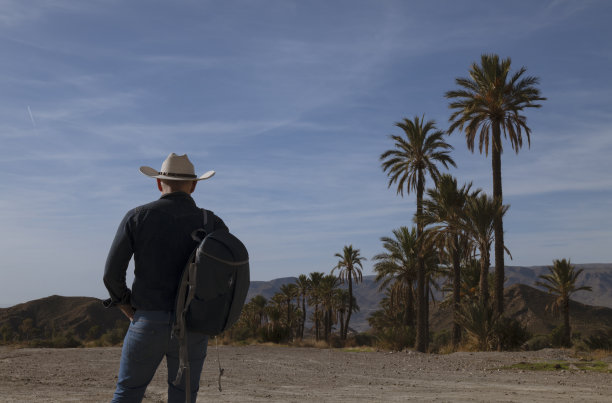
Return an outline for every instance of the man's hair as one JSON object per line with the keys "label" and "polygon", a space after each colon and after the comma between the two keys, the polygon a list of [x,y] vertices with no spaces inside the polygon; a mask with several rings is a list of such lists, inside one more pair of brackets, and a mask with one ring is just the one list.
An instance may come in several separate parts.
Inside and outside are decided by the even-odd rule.
{"label": "man's hair", "polygon": [[193,181],[189,180],[185,181],[161,179],[161,182],[170,189],[171,193],[172,192],[180,191],[188,193],[190,192]]}

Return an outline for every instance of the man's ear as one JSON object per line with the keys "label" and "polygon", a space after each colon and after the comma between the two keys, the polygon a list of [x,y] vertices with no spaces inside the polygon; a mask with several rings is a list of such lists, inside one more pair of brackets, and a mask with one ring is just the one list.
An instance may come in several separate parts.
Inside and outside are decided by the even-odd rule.
{"label": "man's ear", "polygon": [[198,182],[197,181],[193,181],[191,187],[190,194],[193,193],[195,189]]}
{"label": "man's ear", "polygon": [[163,192],[161,181],[158,177],[157,180],[156,178],[158,188],[160,192]]}

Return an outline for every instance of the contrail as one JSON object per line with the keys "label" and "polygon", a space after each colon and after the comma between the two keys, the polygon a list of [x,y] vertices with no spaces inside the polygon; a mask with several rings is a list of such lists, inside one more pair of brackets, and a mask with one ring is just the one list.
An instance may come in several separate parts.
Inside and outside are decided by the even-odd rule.
{"label": "contrail", "polygon": [[27,107],[31,121],[33,125],[33,127],[36,127],[36,124],[34,119],[33,116],[32,112],[29,105]]}

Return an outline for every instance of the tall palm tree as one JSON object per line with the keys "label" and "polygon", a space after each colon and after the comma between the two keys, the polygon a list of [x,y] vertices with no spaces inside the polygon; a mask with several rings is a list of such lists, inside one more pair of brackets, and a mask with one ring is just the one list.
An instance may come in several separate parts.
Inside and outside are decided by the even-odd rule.
{"label": "tall palm tree", "polygon": [[[394,142],[394,149],[388,150],[381,155],[382,167],[389,177],[388,187],[397,183],[397,194],[403,195],[405,187],[407,192],[416,191],[417,217],[421,217],[423,196],[427,174],[436,182],[440,174],[436,164],[440,163],[447,169],[448,165],[457,166],[449,154],[452,147],[443,140],[444,132],[437,130],[434,120],[424,121],[424,116],[420,119],[416,115],[413,120],[405,119],[395,125],[404,131],[405,138],[398,135],[389,136]],[[418,308],[417,321],[416,350],[424,352],[428,349],[428,338],[427,323],[428,309],[425,283],[426,279],[424,258],[419,258],[417,278],[417,304]],[[421,237],[423,230],[423,225],[419,219],[417,225],[417,236]]]}
{"label": "tall palm tree", "polygon": [[[374,270],[377,274],[376,278],[376,282],[380,283],[379,287],[379,291],[389,289],[389,298],[391,306],[398,306],[402,305],[406,307],[402,324],[412,326],[414,323],[414,283],[417,277],[418,259],[418,245],[416,232],[416,228],[409,229],[406,227],[401,227],[392,231],[395,238],[387,237],[381,237],[380,239],[386,252],[375,255],[372,260],[378,261],[374,264]],[[397,296],[406,298],[405,304],[400,304]]]}
{"label": "tall palm tree", "polygon": [[478,246],[480,253],[480,258],[481,268],[480,275],[479,296],[480,302],[483,306],[489,303],[489,291],[488,278],[490,262],[490,247],[494,237],[494,227],[496,220],[501,219],[510,206],[500,204],[500,199],[493,198],[483,193],[468,198],[464,211],[463,219],[461,223],[461,228]]}
{"label": "tall palm tree", "polygon": [[349,295],[348,304],[348,309],[346,318],[346,322],[342,324],[341,339],[346,340],[350,320],[353,309],[353,301],[354,299],[352,286],[353,282],[358,283],[362,282],[362,269],[363,271],[362,261],[367,259],[359,255],[361,254],[359,249],[353,249],[352,245],[344,246],[342,254],[336,252],[335,257],[340,259],[337,264],[332,270],[332,275],[337,268],[340,271],[338,277],[342,283],[348,280],[348,291]]}
{"label": "tall palm tree", "polygon": [[301,309],[302,309],[298,333],[301,340],[304,336],[304,328],[307,314],[306,309],[306,298],[309,294],[311,287],[311,282],[307,276],[303,274],[300,274],[295,283],[297,287],[298,300],[299,302],[301,297]]}
{"label": "tall palm tree", "polygon": [[[454,111],[449,119],[451,123],[448,132],[452,133],[456,128],[465,132],[468,147],[473,153],[476,136],[478,138],[479,152],[488,155],[489,143],[491,147],[493,182],[493,196],[503,204],[502,189],[501,160],[502,147],[501,134],[510,141],[511,146],[517,154],[522,145],[522,135],[524,131],[529,146],[531,129],[526,125],[526,117],[520,114],[524,109],[542,107],[536,102],[545,100],[536,86],[539,82],[538,77],[524,76],[527,68],[523,67],[510,76],[511,58],[500,60],[496,54],[482,54],[480,66],[473,62],[469,72],[470,78],[458,78],[454,81],[461,88],[445,93],[446,98],[451,99],[450,108]],[[495,223],[495,304],[499,315],[503,314],[504,252],[503,221],[500,216]]]}
{"label": "tall palm tree", "polygon": [[569,347],[571,344],[571,331],[569,317],[569,304],[571,295],[578,291],[592,291],[591,286],[585,286],[577,287],[576,283],[578,276],[582,273],[583,269],[575,270],[575,266],[571,264],[570,260],[563,259],[558,261],[553,259],[553,266],[548,266],[549,274],[546,274],[538,276],[544,281],[537,281],[536,285],[543,287],[551,294],[557,297],[547,308],[556,311],[562,310],[564,325],[563,341],[564,345]]}
{"label": "tall palm tree", "polygon": [[[458,318],[461,300],[461,257],[469,252],[461,249],[462,244],[459,239],[464,235],[461,230],[460,225],[463,215],[463,210],[470,194],[471,183],[458,188],[457,180],[448,174],[442,174],[439,179],[436,187],[427,190],[428,199],[424,200],[423,217],[422,217],[424,225],[433,225],[428,232],[440,250],[444,249],[448,250],[453,276],[453,323],[452,340],[454,347],[460,343],[461,331]],[[473,194],[478,194],[478,190]]]}

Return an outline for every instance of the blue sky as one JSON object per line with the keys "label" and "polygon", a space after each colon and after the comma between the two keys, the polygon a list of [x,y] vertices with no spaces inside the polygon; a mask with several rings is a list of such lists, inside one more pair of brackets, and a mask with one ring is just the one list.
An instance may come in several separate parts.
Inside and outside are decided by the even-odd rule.
{"label": "blue sky", "polygon": [[[371,257],[382,250],[379,239],[401,225],[411,225],[415,206],[414,195],[397,196],[380,167],[379,155],[393,146],[389,134],[401,134],[393,123],[419,115],[436,121],[440,129],[447,129],[449,112],[444,92],[455,88],[454,78],[467,76],[469,65],[486,52],[512,58],[513,69],[526,66],[528,74],[540,77],[544,107],[525,112],[532,132],[531,148],[502,154],[504,201],[511,205],[505,220],[506,242],[514,258],[508,265],[549,265],[553,258],[571,258],[574,263],[611,262],[612,235],[612,82],[611,3],[607,1],[244,1],[40,1],[0,0],[0,168],[2,173],[0,207],[0,305],[4,306],[54,294],[107,297],[101,279],[106,255],[117,226],[126,210],[159,197],[154,182],[137,172],[140,165],[158,167],[170,152],[189,154],[199,174],[214,168],[218,175],[200,184],[194,196],[198,204],[216,211],[249,247],[253,280],[263,280],[331,269],[344,245],[353,244],[367,259],[363,274],[371,274]],[[458,168],[450,170],[461,182],[472,181],[475,186],[491,192],[490,158],[467,150],[463,133],[448,136]]]}

